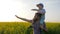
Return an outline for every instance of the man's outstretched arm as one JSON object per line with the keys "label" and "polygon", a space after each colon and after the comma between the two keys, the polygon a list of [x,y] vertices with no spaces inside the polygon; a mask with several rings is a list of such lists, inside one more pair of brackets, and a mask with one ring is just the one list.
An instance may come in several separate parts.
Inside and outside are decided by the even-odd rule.
{"label": "man's outstretched arm", "polygon": [[15,16],[20,19],[25,21],[32,22],[32,20],[29,20],[25,18],[19,17],[16,15]]}

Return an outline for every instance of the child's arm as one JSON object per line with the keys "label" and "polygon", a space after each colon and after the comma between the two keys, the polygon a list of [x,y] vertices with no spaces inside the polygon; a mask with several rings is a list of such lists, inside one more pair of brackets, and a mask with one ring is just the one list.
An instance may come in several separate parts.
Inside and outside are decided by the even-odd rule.
{"label": "child's arm", "polygon": [[24,18],[18,17],[16,14],[15,16],[20,19],[25,21],[32,22],[32,20],[29,20]]}
{"label": "child's arm", "polygon": [[38,11],[38,13],[43,14],[45,14],[47,12],[43,9],[42,11]]}
{"label": "child's arm", "polygon": [[32,9],[32,11],[40,11],[37,9]]}

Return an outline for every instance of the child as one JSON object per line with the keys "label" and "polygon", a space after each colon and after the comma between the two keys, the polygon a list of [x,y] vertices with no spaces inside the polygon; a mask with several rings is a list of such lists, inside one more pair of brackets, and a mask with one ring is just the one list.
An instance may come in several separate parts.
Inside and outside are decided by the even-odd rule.
{"label": "child", "polygon": [[44,30],[45,31],[47,31],[47,29],[43,27],[44,25],[45,16],[45,12],[46,12],[44,8],[43,10],[43,4],[39,3],[41,4],[37,4],[37,7],[40,9],[32,9],[33,11],[37,11],[37,12],[34,17],[32,23],[33,21],[33,25],[36,21],[40,20],[40,28]]}

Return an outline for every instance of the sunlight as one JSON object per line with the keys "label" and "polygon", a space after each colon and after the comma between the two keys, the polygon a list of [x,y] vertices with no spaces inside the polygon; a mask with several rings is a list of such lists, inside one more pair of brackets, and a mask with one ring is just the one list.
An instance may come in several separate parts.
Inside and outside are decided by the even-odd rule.
{"label": "sunlight", "polygon": [[[57,21],[56,22],[60,21],[60,14],[59,16],[60,12],[60,6],[59,8],[60,4],[60,0],[59,1],[55,0],[56,1],[52,0],[47,1],[49,0],[0,0],[0,21],[21,21],[21,20],[16,18],[15,15],[19,15],[17,16],[29,19],[32,19],[34,15],[36,12],[31,11],[31,9],[37,8],[36,5],[37,4],[41,2],[45,5],[44,8],[45,10],[46,8],[46,17],[45,21],[55,21],[53,22]],[[27,3],[27,1],[28,1],[28,2]]]}
{"label": "sunlight", "polygon": [[0,21],[15,21],[16,20],[15,15],[16,14],[22,14],[23,16],[23,14],[19,12],[21,12],[21,8],[22,10],[25,5],[21,2],[14,1],[10,0],[0,0]]}

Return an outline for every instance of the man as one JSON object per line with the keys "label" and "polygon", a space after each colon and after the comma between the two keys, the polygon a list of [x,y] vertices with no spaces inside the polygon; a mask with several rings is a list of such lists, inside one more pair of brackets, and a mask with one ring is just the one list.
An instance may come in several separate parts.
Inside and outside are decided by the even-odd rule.
{"label": "man", "polygon": [[[35,34],[41,34],[40,24],[39,21],[37,21],[33,24],[32,25],[34,33]],[[16,15],[15,14],[16,17],[22,20],[27,21],[32,23],[32,20],[30,20],[23,18],[19,17]],[[45,28],[45,25],[44,26]],[[30,25],[30,27],[31,27],[31,26]]]}

